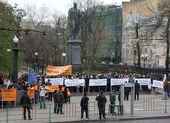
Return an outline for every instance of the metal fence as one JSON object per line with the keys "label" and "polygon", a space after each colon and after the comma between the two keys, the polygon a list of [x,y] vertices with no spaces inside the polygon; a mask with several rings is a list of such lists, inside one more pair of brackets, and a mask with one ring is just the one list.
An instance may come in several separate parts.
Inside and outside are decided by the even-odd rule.
{"label": "metal fence", "polygon": [[[81,115],[80,102],[80,97],[71,97],[73,98],[71,103],[64,104],[63,109],[63,113],[65,114],[54,114],[54,107],[53,102],[46,102],[46,109],[41,109],[39,108],[39,104],[34,104],[31,112],[32,118],[33,120],[30,122],[35,123],[45,123],[49,122],[49,123],[53,122],[72,121],[76,121],[81,120]],[[170,113],[170,101],[168,98],[167,100],[161,95],[155,94],[151,94],[143,95],[145,94],[141,95],[140,94],[139,102],[134,100],[133,109],[134,111],[132,115],[144,115],[157,114],[157,115],[161,114]],[[30,121],[27,121],[23,120],[22,108],[20,107],[16,107],[4,106],[4,108],[0,110],[0,123],[22,123],[22,122],[26,123]],[[107,96],[106,113],[108,115],[106,115],[108,119],[112,119],[119,118],[131,115],[131,108],[132,110],[131,103],[131,99],[128,100],[130,101],[125,101],[123,102],[124,110],[123,116],[121,115],[112,115],[109,111],[109,96]],[[98,110],[97,103],[95,100],[95,96],[90,96],[89,109],[89,119],[92,120],[97,120],[99,116],[98,115]],[[74,98],[78,98],[79,99],[74,99]],[[78,100],[76,101],[73,100]]]}

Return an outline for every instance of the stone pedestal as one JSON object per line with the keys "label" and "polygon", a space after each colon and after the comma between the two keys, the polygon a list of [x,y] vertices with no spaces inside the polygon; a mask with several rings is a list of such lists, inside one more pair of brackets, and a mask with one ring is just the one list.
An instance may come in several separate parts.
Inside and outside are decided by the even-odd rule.
{"label": "stone pedestal", "polygon": [[73,66],[73,69],[76,70],[80,70],[81,64],[81,49],[80,44],[81,46],[81,40],[69,40],[68,43],[68,63]]}

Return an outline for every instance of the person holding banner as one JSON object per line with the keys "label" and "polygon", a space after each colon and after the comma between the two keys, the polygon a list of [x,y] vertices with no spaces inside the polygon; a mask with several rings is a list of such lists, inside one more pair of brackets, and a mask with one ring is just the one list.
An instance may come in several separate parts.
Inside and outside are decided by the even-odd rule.
{"label": "person holding banner", "polygon": [[130,87],[128,82],[126,81],[124,85],[124,100],[127,100],[128,102],[129,98],[129,94],[131,90],[131,87]]}
{"label": "person holding banner", "polygon": [[30,112],[31,108],[32,110],[31,101],[26,91],[24,91],[20,101],[20,103],[23,109],[23,116],[25,121],[27,119],[26,116],[26,109],[28,113],[28,119],[28,120],[32,120],[31,117],[31,110]]}
{"label": "person holding banner", "polygon": [[139,100],[139,97],[140,85],[136,79],[135,86],[135,100]]}

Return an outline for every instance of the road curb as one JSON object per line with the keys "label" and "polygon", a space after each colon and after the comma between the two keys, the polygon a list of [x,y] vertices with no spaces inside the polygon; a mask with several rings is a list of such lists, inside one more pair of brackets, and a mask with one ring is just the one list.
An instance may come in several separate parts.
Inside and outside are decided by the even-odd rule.
{"label": "road curb", "polygon": [[114,121],[125,121],[140,120],[145,120],[160,119],[170,119],[170,115],[165,115],[167,116],[150,116],[146,117],[148,116],[144,117],[146,116],[142,117],[143,116],[139,117],[137,117],[133,116],[135,117],[131,116],[133,117],[123,118],[117,118],[113,119],[99,120],[86,120],[74,121],[70,121],[56,122],[51,122],[54,123],[82,123],[86,122],[84,123],[93,122],[98,122],[102,121],[100,122]]}

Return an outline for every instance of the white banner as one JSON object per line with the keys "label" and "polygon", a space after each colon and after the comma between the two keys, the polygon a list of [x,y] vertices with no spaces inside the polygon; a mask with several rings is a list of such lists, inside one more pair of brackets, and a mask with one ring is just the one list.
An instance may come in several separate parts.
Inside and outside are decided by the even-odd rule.
{"label": "white banner", "polygon": [[135,83],[136,81],[137,80],[140,85],[146,85],[150,86],[151,84],[151,79],[149,78],[135,78]]}
{"label": "white banner", "polygon": [[160,88],[163,89],[163,81],[153,80],[153,84],[152,87]]}
{"label": "white banner", "polygon": [[83,79],[65,79],[65,83],[64,81],[65,85],[65,86],[69,87],[73,87],[76,86],[74,87],[80,86],[84,86],[85,84],[85,80]]}
{"label": "white banner", "polygon": [[107,84],[107,79],[90,79],[89,84],[89,86],[106,86]]}
{"label": "white banner", "polygon": [[63,80],[65,79],[61,78],[45,78],[45,82],[49,82],[53,85],[63,85]]}
{"label": "white banner", "polygon": [[128,82],[129,79],[128,78],[116,79],[112,78],[114,79],[111,79],[111,86],[125,84],[123,83]]}

